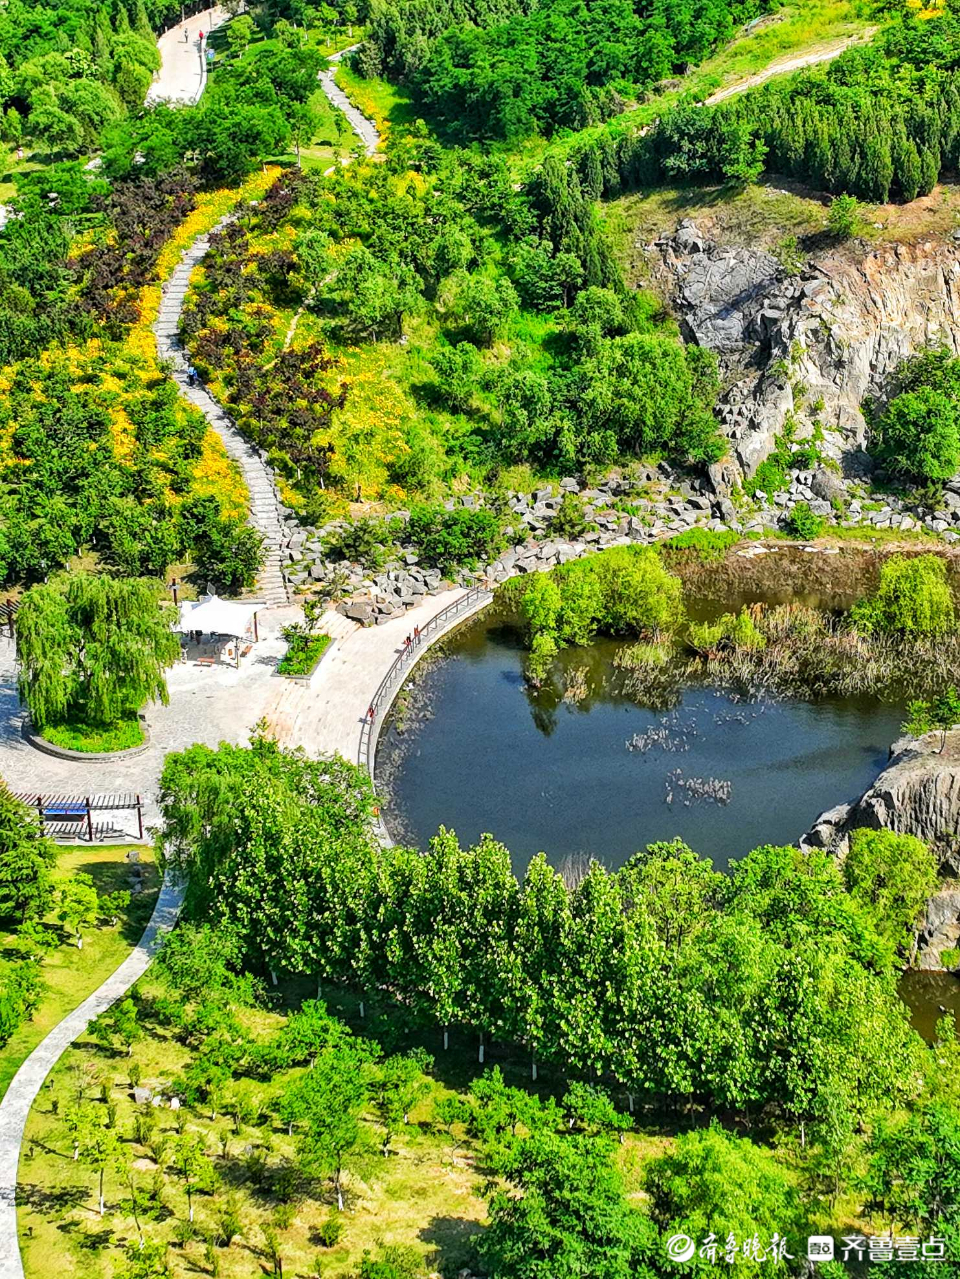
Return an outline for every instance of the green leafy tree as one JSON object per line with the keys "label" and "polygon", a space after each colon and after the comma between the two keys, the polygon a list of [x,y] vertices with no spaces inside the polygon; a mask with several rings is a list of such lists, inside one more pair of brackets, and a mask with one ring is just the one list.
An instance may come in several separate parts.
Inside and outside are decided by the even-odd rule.
{"label": "green leafy tree", "polygon": [[827,224],[831,233],[841,239],[849,239],[858,234],[860,227],[860,205],[856,197],[848,194],[840,194],[832,200],[828,211]]}
{"label": "green leafy tree", "polygon": [[85,873],[77,871],[57,890],[56,899],[58,919],[66,928],[74,933],[78,950],[82,949],[83,941],[82,930],[96,922],[98,911],[98,897],[92,879]]}
{"label": "green leafy tree", "polygon": [[17,646],[20,694],[37,729],[69,719],[107,725],[135,714],[149,700],[169,701],[164,670],[175,661],[180,647],[171,629],[174,610],[161,602],[161,584],[142,579],[125,580],[80,573],[59,575],[25,592],[18,615]]}
{"label": "green leafy tree", "polygon": [[870,1159],[865,1184],[884,1220],[892,1225],[903,1222],[927,1231],[940,1232],[945,1226],[954,1230],[960,1225],[960,1110],[948,1102],[934,1102],[921,1107],[905,1117],[880,1117],[868,1144]]}
{"label": "green leafy tree", "polygon": [[465,279],[458,295],[458,320],[477,346],[489,346],[505,327],[518,308],[518,299],[515,288],[506,277],[491,277],[474,273]]}
{"label": "green leafy tree", "polygon": [[432,358],[433,366],[439,395],[451,410],[458,413],[466,412],[480,387],[484,367],[482,358],[475,346],[468,342],[462,342],[452,347],[441,347]]}
{"label": "green leafy tree", "polygon": [[942,754],[945,747],[947,735],[960,721],[960,696],[955,687],[951,686],[938,696],[929,701],[919,700],[912,701],[908,707],[909,717],[902,726],[904,731],[913,736],[922,736],[932,731],[937,731],[940,735],[940,742],[938,752]]}
{"label": "green leafy tree", "polygon": [[955,606],[943,559],[932,553],[913,557],[894,555],[882,565],[878,588],[873,595],[858,602],[851,611],[851,619],[859,630],[869,633],[874,631],[908,637],[942,634],[953,629],[955,622]]}
{"label": "green leafy tree", "polygon": [[198,1191],[212,1193],[218,1181],[216,1168],[213,1164],[201,1138],[195,1135],[183,1134],[178,1140],[175,1148],[174,1163],[183,1181],[188,1204],[188,1221],[192,1223],[194,1219],[194,1196]]}
{"label": "green leafy tree", "polygon": [[517,1145],[501,1168],[509,1187],[495,1190],[489,1201],[490,1224],[478,1243],[487,1268],[501,1279],[549,1279],[560,1274],[595,1279],[629,1279],[644,1271],[644,1264],[653,1242],[647,1218],[627,1203],[622,1181],[612,1162],[610,1146],[604,1141],[576,1136],[562,1138],[548,1132],[538,1132]]}
{"label": "green leafy tree", "polygon": [[[650,1199],[651,1215],[663,1233],[684,1233],[697,1240],[711,1234],[721,1241],[731,1234],[739,1240],[749,1240],[756,1236],[766,1245],[774,1236],[787,1239],[795,1254],[802,1220],[797,1191],[790,1176],[774,1154],[745,1139],[732,1136],[715,1123],[708,1130],[680,1134],[670,1152],[646,1165],[646,1186]],[[774,1267],[782,1272],[789,1263],[774,1263]]]}
{"label": "green leafy tree", "polygon": [[232,18],[226,29],[227,44],[232,55],[239,56],[248,47],[253,38],[255,31],[253,19],[247,14],[241,14]]}
{"label": "green leafy tree", "polygon": [[56,849],[53,842],[44,837],[38,815],[14,798],[6,786],[0,785],[0,919],[21,925],[29,919],[40,920],[47,911],[52,901],[51,870],[56,861]]}
{"label": "green leafy tree", "polygon": [[416,547],[422,562],[446,572],[461,566],[471,567],[486,562],[494,556],[502,541],[500,522],[492,511],[485,509],[473,510],[461,507],[448,512],[441,507],[418,505],[411,508],[406,534]]}
{"label": "green leafy tree", "polygon": [[[872,914],[875,931],[887,938],[900,954],[908,956],[928,900],[936,890],[938,881],[937,860],[929,847],[914,836],[887,830],[858,829],[851,833],[848,852],[843,864],[843,875],[848,890],[853,898]],[[960,701],[954,692],[954,722],[960,722]]]}
{"label": "green leafy tree", "polygon": [[823,516],[815,514],[807,502],[798,502],[792,509],[788,518],[788,530],[792,536],[805,540],[814,540],[821,535],[826,522]]}
{"label": "green leafy tree", "polygon": [[346,1167],[363,1156],[365,1144],[365,1133],[360,1116],[368,1098],[368,1087],[361,1068],[362,1062],[354,1054],[344,1051],[323,1056],[297,1086],[296,1103],[301,1130],[298,1146],[302,1166],[307,1174],[329,1178],[336,1196],[338,1211],[344,1210],[343,1174]]}
{"label": "green leafy tree", "polygon": [[137,1007],[133,999],[128,997],[115,1004],[113,1008],[102,1014],[92,1023],[91,1029],[98,1040],[109,1046],[117,1040],[125,1047],[128,1056],[132,1056],[133,1046],[144,1034],[138,1019]]}
{"label": "green leafy tree", "polygon": [[31,957],[16,963],[0,960],[0,1047],[7,1043],[12,1036],[37,1007],[45,988],[38,961]]}
{"label": "green leafy tree", "polygon": [[416,1060],[410,1057],[396,1055],[386,1059],[378,1068],[373,1084],[373,1104],[383,1130],[383,1155],[387,1154],[393,1137],[409,1123],[409,1113],[428,1090],[429,1086]]}
{"label": "green leafy tree", "polygon": [[521,605],[531,641],[542,635],[553,636],[556,632],[562,606],[562,598],[560,589],[552,575],[547,573],[538,573],[531,579],[530,584],[523,596]]}
{"label": "green leafy tree", "polygon": [[871,449],[889,470],[919,482],[942,482],[955,474],[960,467],[960,404],[956,398],[928,386],[922,386],[915,390],[903,392],[891,401],[877,423],[877,433]]}
{"label": "green leafy tree", "polygon": [[135,1241],[127,1248],[124,1261],[117,1272],[118,1279],[168,1279],[171,1273],[167,1257],[168,1252],[167,1245],[162,1242],[147,1242],[141,1247]]}
{"label": "green leafy tree", "polygon": [[105,1213],[104,1184],[107,1172],[122,1172],[125,1166],[122,1156],[119,1135],[116,1128],[109,1125],[105,1116],[98,1111],[88,1111],[80,1142],[80,1160],[94,1169],[98,1178],[98,1211],[101,1218]]}
{"label": "green leafy tree", "polygon": [[579,1081],[570,1084],[562,1102],[571,1124],[591,1136],[617,1136],[632,1127],[632,1121],[616,1109],[609,1094],[602,1088]]}

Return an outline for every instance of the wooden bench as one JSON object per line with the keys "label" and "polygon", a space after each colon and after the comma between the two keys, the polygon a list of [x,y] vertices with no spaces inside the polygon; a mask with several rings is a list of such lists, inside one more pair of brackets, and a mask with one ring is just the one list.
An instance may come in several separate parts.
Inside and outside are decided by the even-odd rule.
{"label": "wooden bench", "polygon": [[218,658],[211,656],[202,656],[196,659],[196,665],[211,666],[217,664]]}

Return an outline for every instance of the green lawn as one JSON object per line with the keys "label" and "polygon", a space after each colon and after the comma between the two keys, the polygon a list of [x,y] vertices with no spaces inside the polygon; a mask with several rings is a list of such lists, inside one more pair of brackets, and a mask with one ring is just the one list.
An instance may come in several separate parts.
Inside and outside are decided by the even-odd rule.
{"label": "green lawn", "polygon": [[[141,935],[155,903],[159,884],[159,873],[150,847],[137,845],[143,867],[144,891],[135,897],[117,926],[92,928],[85,934],[83,948],[79,950],[67,940],[44,960],[42,971],[47,989],[35,1013],[0,1050],[0,1097],[4,1093],[18,1067],[52,1028],[100,985],[123,960]],[[67,878],[72,872],[81,871],[91,876],[98,893],[105,894],[130,888],[130,863],[125,860],[130,845],[113,846],[79,845],[61,847],[56,872],[56,878]],[[0,955],[13,958],[11,933],[0,931]],[[52,913],[47,922],[59,928]]]}

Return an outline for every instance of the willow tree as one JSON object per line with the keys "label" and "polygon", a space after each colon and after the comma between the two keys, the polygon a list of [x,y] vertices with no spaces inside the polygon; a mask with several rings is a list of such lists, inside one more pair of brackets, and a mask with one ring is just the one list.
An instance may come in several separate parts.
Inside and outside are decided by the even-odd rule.
{"label": "willow tree", "polygon": [[87,573],[63,573],[25,592],[17,618],[17,652],[20,696],[37,728],[68,721],[108,724],[131,717],[150,700],[169,702],[164,669],[173,663],[179,651],[178,639],[171,629],[175,616],[173,607],[162,600],[163,584],[149,579],[119,579]]}

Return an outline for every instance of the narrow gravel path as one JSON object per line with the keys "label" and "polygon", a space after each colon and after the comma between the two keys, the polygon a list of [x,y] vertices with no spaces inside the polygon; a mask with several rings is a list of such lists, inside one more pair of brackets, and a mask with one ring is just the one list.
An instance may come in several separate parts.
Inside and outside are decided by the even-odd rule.
{"label": "narrow gravel path", "polygon": [[351,126],[362,142],[368,156],[372,156],[380,145],[381,137],[374,123],[362,114],[350,101],[334,79],[336,68],[343,56],[359,46],[354,45],[331,56],[330,61],[332,65],[320,73],[319,78],[321,88],[333,106],[343,112]]}
{"label": "narrow gravel path", "polygon": [[[209,249],[210,236],[204,235],[197,238],[185,251],[178,265],[164,286],[154,330],[160,358],[172,361],[174,377],[184,398],[200,409],[223,441],[227,452],[239,465],[250,495],[250,522],[263,534],[266,558],[257,583],[257,591],[269,606],[286,603],[289,597],[282,570],[281,546],[283,531],[278,496],[271,472],[257,449],[243,438],[223,409],[202,386],[190,386],[187,377],[187,362],[177,334],[181,314],[191,275]],[[230,217],[221,220],[215,231],[227,223]]]}
{"label": "narrow gravel path", "polygon": [[20,1067],[0,1104],[0,1279],[25,1279],[18,1241],[15,1200],[18,1166],[22,1141],[29,1112],[48,1074],[64,1052],[95,1018],[122,997],[150,965],[165,934],[174,926],[182,904],[182,890],[167,873],[152,917],[140,941],[128,957],[100,987],[52,1030]]}
{"label": "narrow gravel path", "polygon": [[759,85],[776,76],[787,74],[815,65],[833,60],[851,46],[862,42],[874,34],[875,28],[870,28],[868,31],[844,38],[836,42],[822,47],[809,53],[775,60],[758,73],[720,90],[705,99],[705,105],[715,105],[733,96]]}

